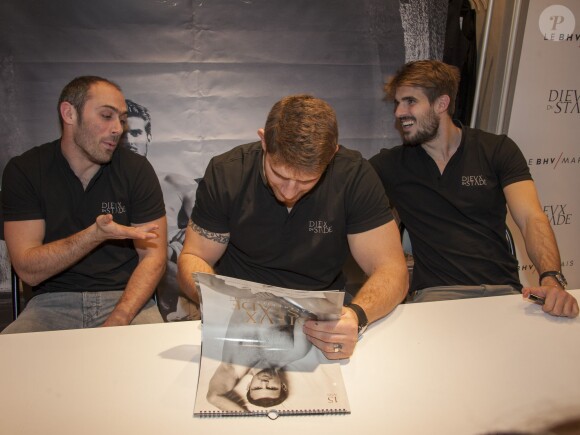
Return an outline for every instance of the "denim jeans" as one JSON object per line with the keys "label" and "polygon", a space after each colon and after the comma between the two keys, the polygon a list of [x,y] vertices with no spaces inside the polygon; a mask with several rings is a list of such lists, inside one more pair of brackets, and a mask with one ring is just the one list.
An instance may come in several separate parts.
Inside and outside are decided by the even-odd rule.
{"label": "denim jeans", "polygon": [[[89,328],[101,326],[113,310],[124,291],[105,291],[103,292],[61,292],[40,294],[32,298],[18,318],[3,330],[1,334],[44,331]],[[163,320],[154,301],[149,300],[130,324],[162,323]]]}

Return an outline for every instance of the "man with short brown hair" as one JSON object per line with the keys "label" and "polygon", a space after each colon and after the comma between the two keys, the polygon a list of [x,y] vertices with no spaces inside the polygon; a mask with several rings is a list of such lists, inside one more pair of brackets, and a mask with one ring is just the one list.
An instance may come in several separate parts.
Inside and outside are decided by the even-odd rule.
{"label": "man with short brown hair", "polygon": [[344,289],[345,281],[342,269],[350,249],[354,258],[369,277],[338,321],[308,321],[303,330],[314,345],[320,348],[329,359],[347,358],[352,354],[359,335],[369,323],[386,315],[405,297],[408,284],[408,276],[397,227],[388,208],[388,202],[378,178],[368,163],[358,152],[349,150],[338,144],[338,128],[334,111],[326,102],[308,95],[292,95],[284,98],[275,104],[270,112],[264,129],[257,130],[261,141],[240,146],[212,159],[198,188],[196,202],[187,231],[183,250],[178,261],[180,286],[193,300],[200,300],[191,273],[196,272],[214,273],[282,287],[307,290]]}
{"label": "man with short brown hair", "polygon": [[5,239],[12,264],[22,280],[33,287],[33,297],[16,321],[2,332],[11,333],[162,322],[161,316],[152,298],[156,286],[165,269],[166,255],[166,228],[165,211],[161,190],[153,169],[145,158],[117,146],[126,124],[127,110],[124,97],[118,85],[101,77],[83,76],[73,80],[62,91],[58,106],[62,135],[60,139],[31,149],[10,161],[4,170],[2,188],[2,200]]}

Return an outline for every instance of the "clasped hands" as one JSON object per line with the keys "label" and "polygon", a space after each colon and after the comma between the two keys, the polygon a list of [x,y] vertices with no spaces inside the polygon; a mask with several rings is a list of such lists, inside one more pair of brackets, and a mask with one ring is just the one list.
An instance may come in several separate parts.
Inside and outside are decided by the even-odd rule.
{"label": "clasped hands", "polygon": [[358,338],[358,321],[356,315],[352,310],[343,307],[340,319],[324,321],[316,320],[308,320],[305,324],[303,330],[309,341],[315,346],[321,350],[326,357],[331,360],[344,359],[348,358],[353,354]]}

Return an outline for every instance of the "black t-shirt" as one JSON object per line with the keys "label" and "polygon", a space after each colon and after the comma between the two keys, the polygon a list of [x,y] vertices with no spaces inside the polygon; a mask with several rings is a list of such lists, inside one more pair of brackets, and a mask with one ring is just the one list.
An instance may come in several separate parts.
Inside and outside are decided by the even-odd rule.
{"label": "black t-shirt", "polygon": [[[117,148],[110,163],[102,166],[84,191],[80,181],[73,172],[60,150],[60,139],[29,150],[10,160],[4,171],[2,187],[3,212],[5,221],[15,221],[43,219],[45,223],[45,237],[43,243],[47,243],[65,238],[94,224],[97,215],[111,213],[115,222],[124,225],[145,223],[166,215],[163,199],[157,176],[149,162],[143,157],[121,147]],[[67,270],[45,281],[34,289],[38,293],[57,291],[100,291],[124,289],[138,262],[138,256],[131,240],[108,240]]]}
{"label": "black t-shirt", "polygon": [[518,181],[531,180],[530,172],[522,153],[514,142],[504,134],[500,136],[462,126],[462,141],[441,175],[435,162],[421,146],[400,146],[390,149],[385,149],[369,160],[380,176],[391,204],[395,207],[409,232],[415,262],[411,291],[433,286],[453,285],[507,284],[521,289],[517,269],[517,261],[509,252],[506,240],[506,201],[503,188]]}
{"label": "black t-shirt", "polygon": [[230,233],[230,241],[224,254],[216,266],[216,272],[223,275],[283,287],[314,290],[342,289],[345,283],[342,268],[349,251],[347,235],[368,231],[392,220],[385,194],[378,178],[366,160],[357,152],[341,147],[315,187],[297,202],[291,211],[278,202],[267,184],[263,172],[261,143],[257,142],[240,146],[212,159],[198,188],[192,219],[197,225],[211,232]]}

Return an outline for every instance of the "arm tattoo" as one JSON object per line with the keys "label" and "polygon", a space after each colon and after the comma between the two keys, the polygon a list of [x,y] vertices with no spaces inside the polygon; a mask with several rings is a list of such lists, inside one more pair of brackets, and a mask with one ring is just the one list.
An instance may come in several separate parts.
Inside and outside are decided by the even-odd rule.
{"label": "arm tattoo", "polygon": [[229,233],[216,233],[208,231],[200,227],[190,220],[189,224],[192,230],[196,232],[205,238],[216,242],[222,244],[228,244],[230,238]]}

